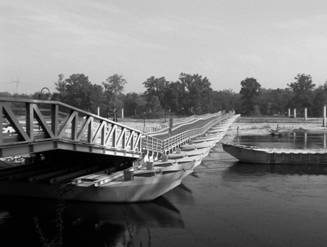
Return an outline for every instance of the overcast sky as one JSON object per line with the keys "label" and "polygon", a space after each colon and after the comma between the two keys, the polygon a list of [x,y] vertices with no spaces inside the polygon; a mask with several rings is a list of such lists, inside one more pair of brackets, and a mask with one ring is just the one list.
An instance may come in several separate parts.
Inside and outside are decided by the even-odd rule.
{"label": "overcast sky", "polygon": [[106,78],[114,73],[122,74],[127,80],[126,92],[135,91],[140,92],[144,90],[142,82],[150,76],[164,76],[169,80],[176,80],[180,72],[198,73],[208,77],[214,89],[219,90],[229,88],[239,92],[240,81],[246,77],[256,77],[263,87],[272,88],[285,87],[287,82],[291,82],[297,73],[310,73],[315,83],[323,83],[327,78],[327,1],[280,0],[164,0],[116,0],[0,0],[0,91],[15,92],[15,84],[10,82],[20,79],[19,92],[29,93],[40,90],[44,86],[48,86],[52,91],[59,72],[67,77],[73,73],[85,73],[93,83],[100,83]]}

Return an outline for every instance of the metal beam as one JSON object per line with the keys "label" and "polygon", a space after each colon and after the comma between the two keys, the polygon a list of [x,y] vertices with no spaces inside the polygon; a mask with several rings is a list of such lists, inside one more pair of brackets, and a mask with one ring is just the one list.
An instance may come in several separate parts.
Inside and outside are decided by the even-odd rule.
{"label": "metal beam", "polygon": [[54,135],[55,136],[57,136],[58,132],[58,118],[59,106],[57,104],[53,104],[52,106],[51,104],[51,128]]}
{"label": "metal beam", "polygon": [[[87,130],[85,129],[90,127],[89,126],[93,120],[93,116],[92,118],[91,116],[87,118],[80,130],[78,134],[77,135],[76,141],[79,141],[82,137],[84,133],[85,130]],[[88,128],[88,131],[89,133],[89,129]]]}
{"label": "metal beam", "polygon": [[43,129],[50,138],[54,138],[54,135],[44,119],[44,118],[41,113],[37,105],[32,105],[32,107],[34,111],[36,117],[38,121],[41,125]]}
{"label": "metal beam", "polygon": [[92,143],[94,143],[100,133],[102,133],[102,128],[103,130],[106,124],[106,122],[104,121],[102,121],[101,124],[100,124],[95,132],[94,136],[92,138]]}
{"label": "metal beam", "polygon": [[[73,120],[74,119],[76,118],[77,114],[77,112],[73,111],[72,111],[69,116],[64,123],[61,128],[58,134],[59,139],[60,138],[63,137],[65,131],[68,126]],[[72,133],[73,131],[73,125],[72,127]]]}
{"label": "metal beam", "polygon": [[33,107],[31,103],[26,103],[26,131],[32,141],[34,138],[34,132],[33,134],[34,128],[34,114]]}
{"label": "metal beam", "polygon": [[[116,142],[115,141],[115,146],[119,146],[119,142],[121,141],[123,136],[124,136],[125,128],[122,128],[121,132]],[[122,147],[123,149],[125,148],[123,147]]]}
{"label": "metal beam", "polygon": [[2,105],[2,107],[4,114],[7,118],[8,120],[16,131],[21,137],[25,141],[31,141],[31,140],[27,134],[25,132],[16,118],[14,114],[11,109],[7,106],[6,105]]}

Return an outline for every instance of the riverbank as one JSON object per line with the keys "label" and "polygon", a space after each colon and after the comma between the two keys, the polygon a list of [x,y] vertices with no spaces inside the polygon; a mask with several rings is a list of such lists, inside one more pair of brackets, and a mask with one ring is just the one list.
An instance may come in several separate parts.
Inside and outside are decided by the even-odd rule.
{"label": "riverbank", "polygon": [[311,118],[307,120],[301,119],[287,118],[259,117],[240,117],[231,125],[224,138],[221,142],[231,142],[235,136],[239,135],[243,136],[252,135],[269,135],[271,130],[275,130],[278,128],[279,131],[285,132],[289,132],[295,130],[305,130],[311,132],[326,132],[327,128],[322,126],[322,118]]}

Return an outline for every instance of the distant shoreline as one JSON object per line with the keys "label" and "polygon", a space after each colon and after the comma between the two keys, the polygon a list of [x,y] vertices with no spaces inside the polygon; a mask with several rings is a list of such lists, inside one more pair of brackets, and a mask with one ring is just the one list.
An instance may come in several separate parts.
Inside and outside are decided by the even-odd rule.
{"label": "distant shoreline", "polygon": [[275,117],[240,117],[237,121],[233,123],[227,132],[222,142],[229,142],[233,140],[238,134],[242,136],[253,135],[269,135],[271,129],[275,129],[277,128],[282,131],[292,131],[295,129],[299,129],[305,130],[311,133],[315,132],[316,133],[327,132],[327,128],[322,127],[322,118],[310,118],[306,121],[302,118],[291,118],[283,117],[285,118]]}

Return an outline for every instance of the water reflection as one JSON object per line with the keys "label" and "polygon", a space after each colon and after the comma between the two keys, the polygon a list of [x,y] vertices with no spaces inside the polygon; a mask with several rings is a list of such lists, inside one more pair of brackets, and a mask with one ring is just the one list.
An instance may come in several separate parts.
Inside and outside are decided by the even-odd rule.
{"label": "water reflection", "polygon": [[127,222],[139,227],[174,227],[183,228],[184,226],[179,210],[174,205],[164,198],[161,197],[153,202],[144,203],[122,204],[108,204],[104,203],[100,204],[96,203],[71,203],[67,205],[66,213],[71,216],[77,218],[82,216],[84,220],[98,222],[98,224],[102,224],[106,222],[117,224],[124,224]]}
{"label": "water reflection", "polygon": [[5,211],[0,211],[0,225],[6,222],[6,221],[10,216],[9,212]]}
{"label": "water reflection", "polygon": [[[182,184],[173,190],[169,192],[164,195],[164,198],[166,198],[170,201],[177,204],[186,205],[194,205],[194,198],[191,189],[182,183]],[[193,172],[192,176],[194,174]]]}
{"label": "water reflection", "polygon": [[255,136],[257,135],[245,136],[238,136],[235,141],[243,145],[252,145],[260,147],[271,148],[289,148],[304,149],[308,148],[313,149],[317,149],[326,148],[326,133],[317,133],[295,132],[291,132],[289,133],[285,133],[281,136],[261,135]]}
{"label": "water reflection", "polygon": [[224,176],[233,175],[239,175],[243,176],[247,175],[256,176],[263,176],[269,174],[278,174],[293,175],[291,174],[298,175],[327,175],[327,165],[286,165],[288,164],[278,165],[252,164],[240,163],[236,162],[231,166],[224,172]]}
{"label": "water reflection", "polygon": [[1,247],[5,243],[10,243],[6,246],[102,246],[151,246],[151,229],[156,227],[163,228],[167,227],[172,228],[183,228],[184,224],[178,209],[163,197],[151,203],[127,204],[115,204],[83,203],[34,199],[6,198],[0,198],[0,206],[3,211],[0,215],[6,220],[0,221],[0,230],[2,237]]}

